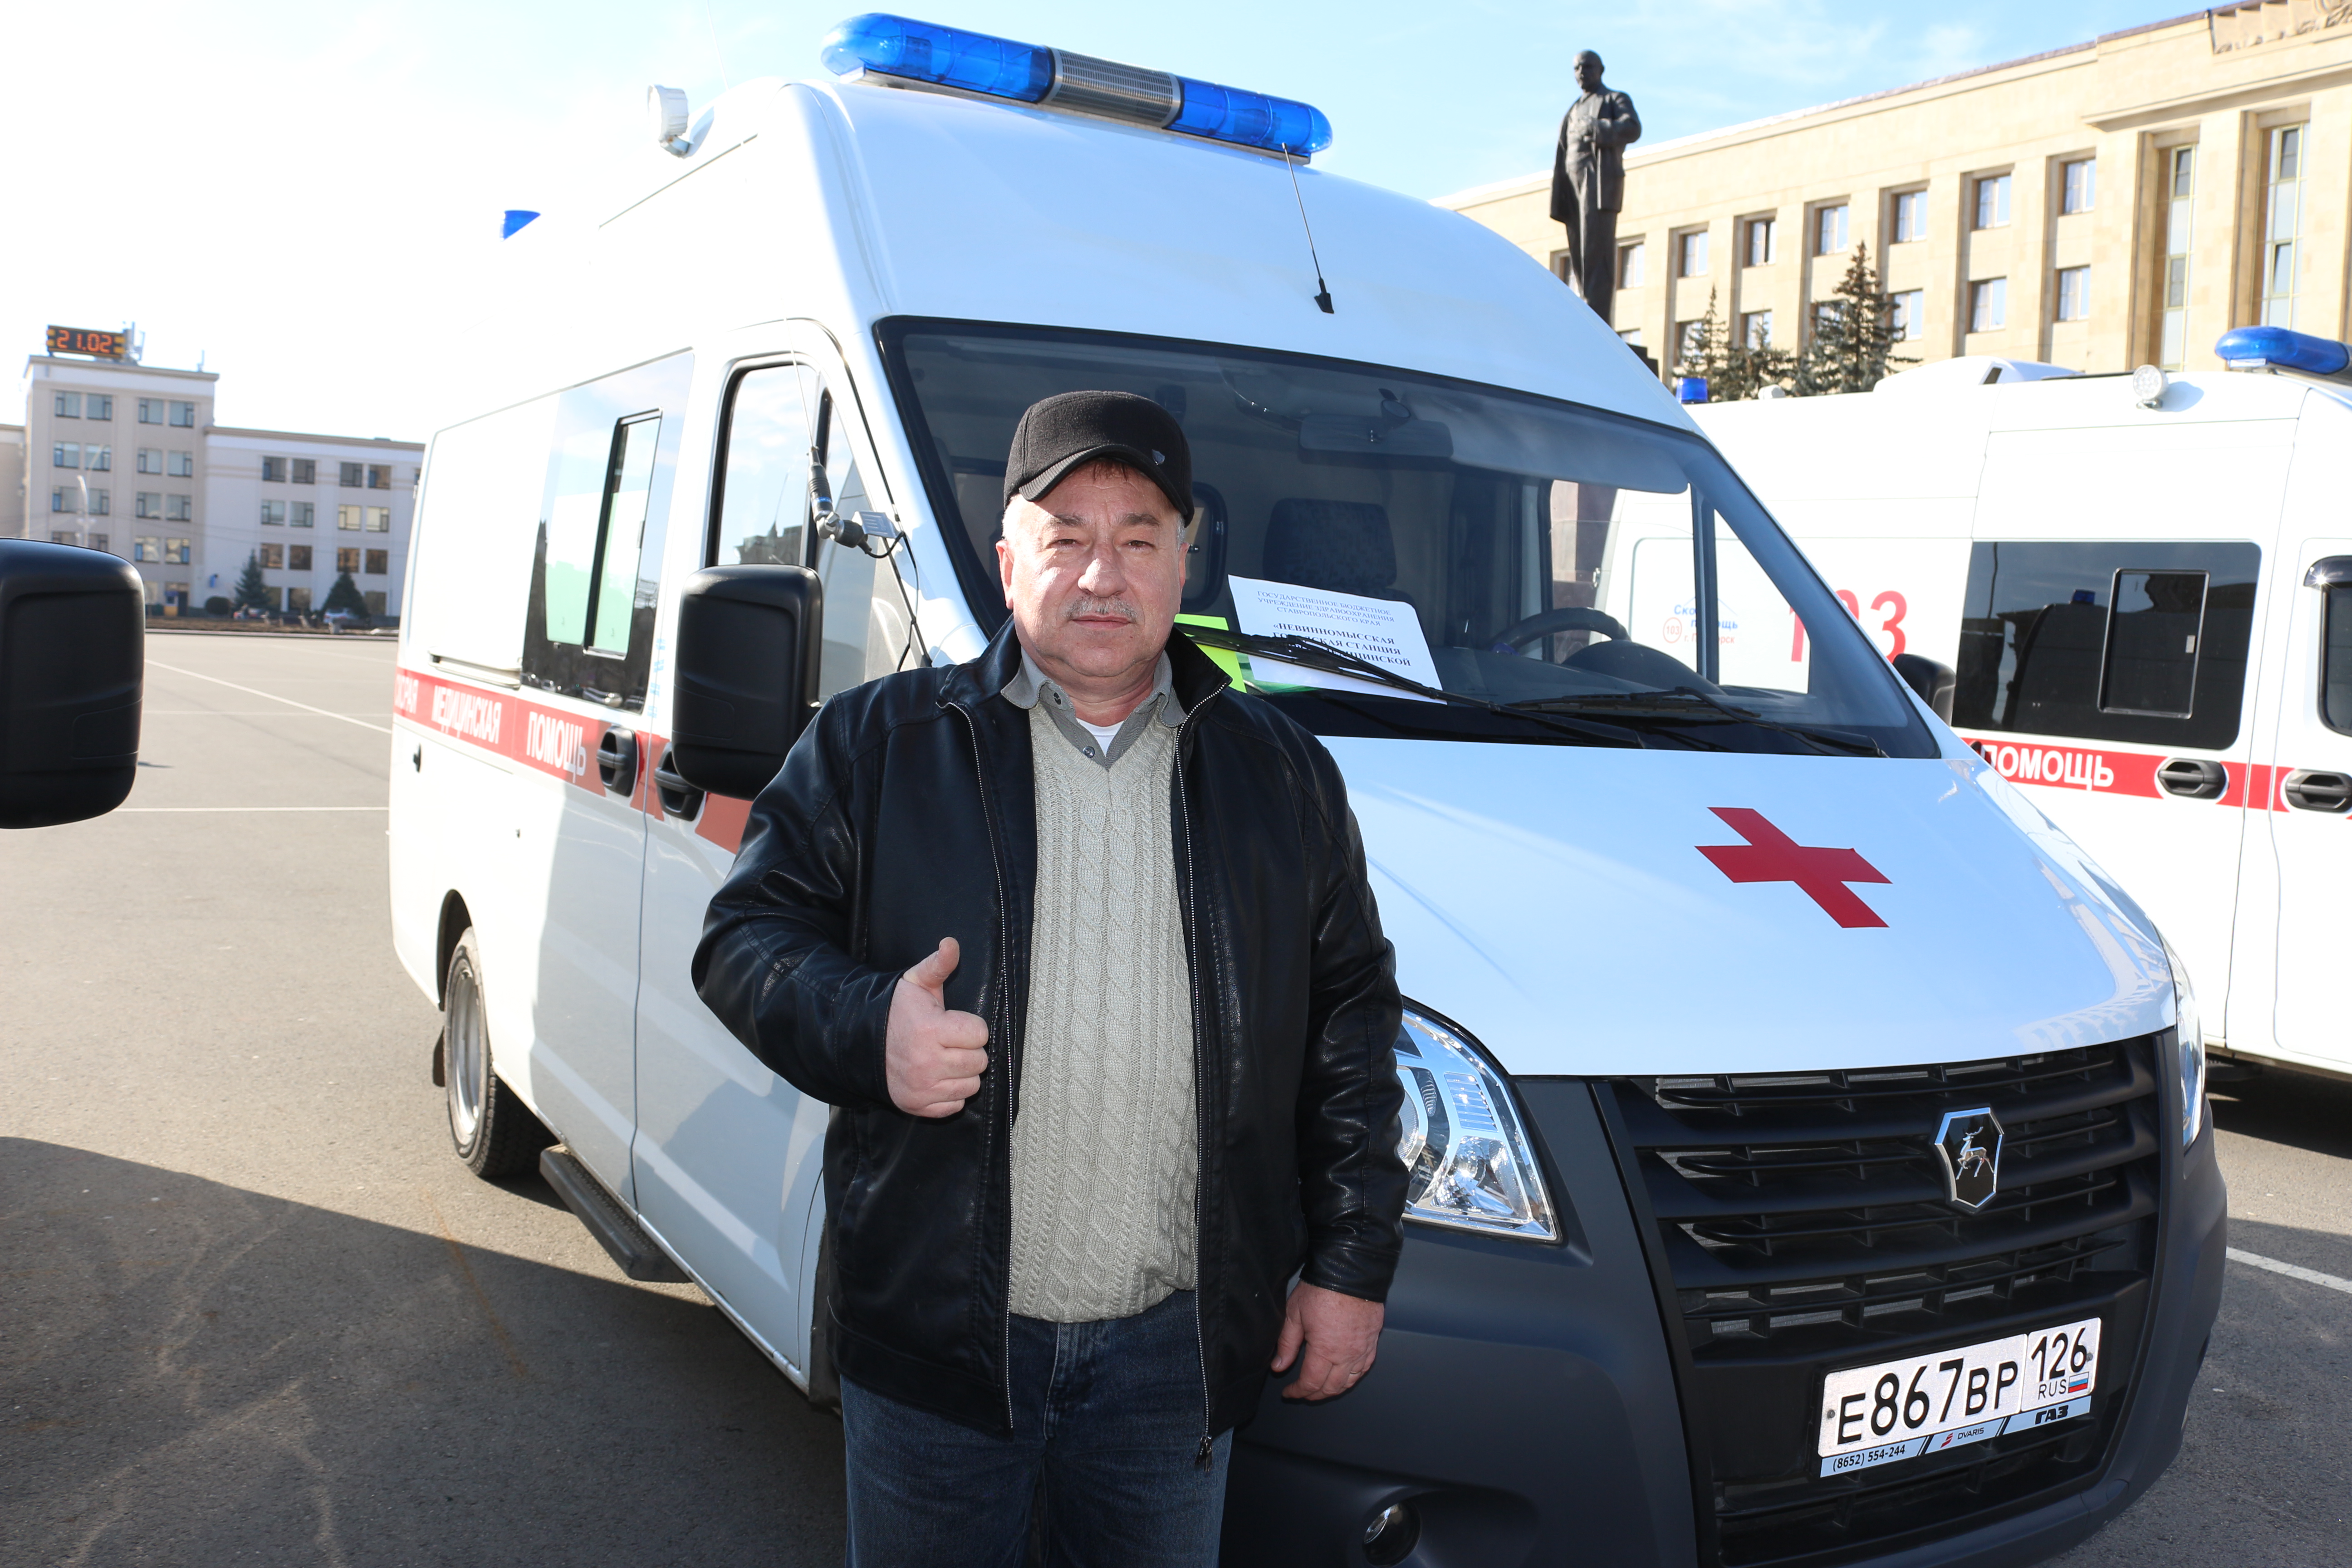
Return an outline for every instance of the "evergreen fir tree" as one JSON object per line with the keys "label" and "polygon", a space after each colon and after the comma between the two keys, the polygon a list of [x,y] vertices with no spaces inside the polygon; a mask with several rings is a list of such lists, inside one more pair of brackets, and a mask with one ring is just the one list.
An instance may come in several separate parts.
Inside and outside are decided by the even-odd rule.
{"label": "evergreen fir tree", "polygon": [[1880,288],[1877,272],[1869,265],[1866,244],[1857,243],[1848,268],[1832,298],[1819,307],[1811,335],[1797,363],[1794,391],[1804,395],[1869,391],[1890,373],[1890,366],[1912,363],[1906,356],[1895,355],[1889,297]]}
{"label": "evergreen fir tree", "polygon": [[277,591],[267,584],[256,554],[250,552],[234,590],[234,604],[236,607],[261,610],[276,610],[278,606],[278,595]]}
{"label": "evergreen fir tree", "polygon": [[1785,349],[1736,342],[1718,316],[1716,295],[1711,289],[1708,309],[1685,344],[1675,372],[1679,375],[1702,375],[1708,383],[1708,401],[1722,402],[1752,398],[1767,384],[1789,386],[1795,366],[1795,356]]}
{"label": "evergreen fir tree", "polygon": [[343,611],[364,617],[368,613],[364,598],[349,572],[340,574],[329,592],[322,606],[325,611]]}

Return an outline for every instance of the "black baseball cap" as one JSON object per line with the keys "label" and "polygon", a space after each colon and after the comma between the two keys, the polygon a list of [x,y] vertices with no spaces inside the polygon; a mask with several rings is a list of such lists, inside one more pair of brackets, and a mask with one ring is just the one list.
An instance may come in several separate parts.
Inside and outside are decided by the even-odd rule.
{"label": "black baseball cap", "polygon": [[1190,520],[1193,510],[1189,445],[1181,426],[1165,408],[1150,398],[1117,391],[1079,391],[1055,395],[1034,404],[1024,413],[1013,434],[1006,463],[1003,500],[1007,507],[1015,496],[1037,502],[1068,474],[1089,462],[1105,458],[1125,463],[1153,480],[1171,500],[1181,520]]}

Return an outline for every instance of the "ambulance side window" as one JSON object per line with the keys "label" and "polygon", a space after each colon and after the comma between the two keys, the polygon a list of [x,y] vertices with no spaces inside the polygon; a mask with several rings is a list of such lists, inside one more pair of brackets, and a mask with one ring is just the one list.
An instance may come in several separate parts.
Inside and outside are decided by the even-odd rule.
{"label": "ambulance side window", "polygon": [[650,658],[658,565],[677,447],[677,417],[690,374],[690,358],[682,354],[572,389],[561,395],[539,522],[522,647],[523,684],[619,708],[642,706]]}
{"label": "ambulance side window", "polygon": [[805,564],[807,507],[812,443],[807,402],[818,390],[815,374],[805,366],[782,363],[740,372],[730,388],[724,420],[723,452],[705,559],[709,564]]}
{"label": "ambulance side window", "polygon": [[2230,747],[2239,732],[2260,550],[2250,542],[1986,542],[1974,545],[1963,616],[1953,721],[1960,727],[2212,750]]}

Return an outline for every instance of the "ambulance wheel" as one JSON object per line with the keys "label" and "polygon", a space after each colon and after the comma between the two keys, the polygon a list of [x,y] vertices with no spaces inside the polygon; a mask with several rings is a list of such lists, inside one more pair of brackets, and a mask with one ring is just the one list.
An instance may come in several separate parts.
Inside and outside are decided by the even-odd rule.
{"label": "ambulance wheel", "polygon": [[478,1176],[494,1179],[520,1175],[535,1169],[537,1153],[554,1140],[528,1107],[498,1078],[493,1063],[480,981],[481,969],[476,935],[469,927],[456,946],[447,975],[444,1008],[444,1072],[449,1126],[457,1156]]}

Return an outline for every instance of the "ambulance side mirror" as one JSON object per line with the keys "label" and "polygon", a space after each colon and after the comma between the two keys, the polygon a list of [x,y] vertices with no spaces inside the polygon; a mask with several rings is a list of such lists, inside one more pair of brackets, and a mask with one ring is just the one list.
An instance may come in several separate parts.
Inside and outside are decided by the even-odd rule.
{"label": "ambulance side mirror", "polygon": [[0,540],[0,828],[33,827],[74,822],[105,814],[126,799],[135,780],[143,678],[144,593],[140,576],[129,563],[104,552],[31,541]]}
{"label": "ambulance side mirror", "polygon": [[1906,653],[1895,656],[1891,662],[1899,677],[1947,723],[1951,722],[1957,674],[1952,668],[1919,656]]}
{"label": "ambulance side mirror", "polygon": [[772,781],[816,705],[823,619],[823,584],[814,571],[782,563],[709,567],[686,580],[679,605],[668,764],[691,784],[710,794],[749,799]]}

